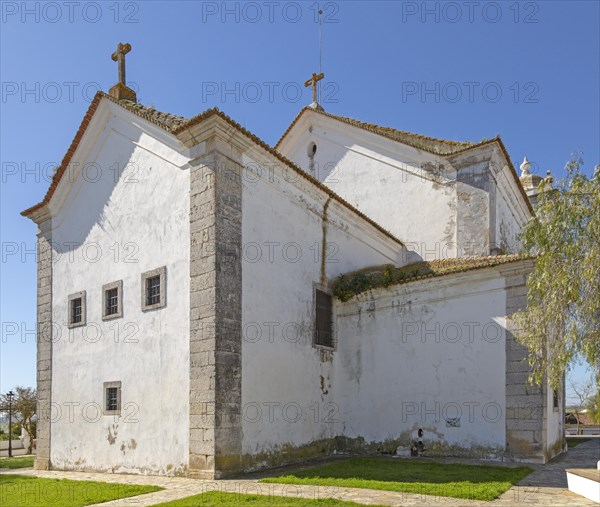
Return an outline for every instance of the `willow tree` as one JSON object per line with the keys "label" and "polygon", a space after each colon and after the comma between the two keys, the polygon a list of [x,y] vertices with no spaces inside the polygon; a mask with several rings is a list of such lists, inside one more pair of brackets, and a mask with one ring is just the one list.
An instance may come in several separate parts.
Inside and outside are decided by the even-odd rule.
{"label": "willow tree", "polygon": [[582,159],[576,155],[566,166],[566,177],[556,182],[554,189],[542,188],[535,211],[535,216],[524,228],[521,237],[525,252],[536,256],[535,266],[528,280],[528,309],[516,313],[513,317],[519,329],[517,339],[530,349],[529,362],[532,372],[530,381],[540,386],[546,375],[552,387],[556,388],[561,385],[565,374],[573,363],[581,359],[589,363],[595,375],[596,383],[600,382],[600,166],[596,166],[593,176],[588,177],[581,171]]}

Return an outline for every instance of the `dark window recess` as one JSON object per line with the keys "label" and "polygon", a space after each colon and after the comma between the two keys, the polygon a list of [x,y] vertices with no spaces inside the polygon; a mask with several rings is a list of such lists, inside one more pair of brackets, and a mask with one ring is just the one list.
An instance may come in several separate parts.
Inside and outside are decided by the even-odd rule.
{"label": "dark window recess", "polygon": [[118,387],[108,387],[106,390],[106,411],[115,411],[119,410],[118,403]]}
{"label": "dark window recess", "polygon": [[553,390],[553,408],[558,408],[559,404],[559,399],[558,392],[557,390]]}
{"label": "dark window recess", "polygon": [[160,276],[155,276],[146,279],[146,305],[148,306],[160,303]]}
{"label": "dark window recess", "polygon": [[315,343],[322,346],[333,347],[332,318],[332,296],[318,289],[316,291],[316,312],[315,335]]}
{"label": "dark window recess", "polygon": [[113,288],[105,291],[105,313],[108,317],[108,315],[113,315],[118,313],[118,288]]}
{"label": "dark window recess", "polygon": [[82,298],[76,298],[71,300],[71,324],[82,323]]}

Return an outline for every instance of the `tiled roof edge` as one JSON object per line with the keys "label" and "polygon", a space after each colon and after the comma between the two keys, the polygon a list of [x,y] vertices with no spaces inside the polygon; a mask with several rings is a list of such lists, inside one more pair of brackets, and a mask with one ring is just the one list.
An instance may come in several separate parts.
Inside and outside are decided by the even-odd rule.
{"label": "tiled roof edge", "polygon": [[191,119],[189,122],[172,131],[173,135],[178,135],[192,126],[201,122],[213,115],[217,115],[270,154],[285,164],[311,183],[358,216],[374,227],[379,231],[400,245],[404,245],[403,242],[379,224],[353,206],[331,189],[306,172],[292,161],[288,159],[264,141],[241,125],[224,113],[215,107],[204,112]]}
{"label": "tiled roof edge", "polygon": [[[447,153],[439,153],[425,147],[394,139],[381,133],[360,126],[348,121],[344,121],[344,117],[340,117],[323,111],[319,111],[306,106],[298,114],[291,123],[275,145],[276,150],[284,139],[307,110],[326,116],[373,133],[394,141],[402,143],[438,156],[448,157],[462,154],[470,150],[479,148],[498,142],[511,170],[512,174],[525,201],[526,206],[532,215],[534,210],[524,189],[519,179],[518,174],[511,160],[507,150],[499,135],[491,139],[487,139],[455,150]],[[429,140],[441,142],[460,143],[455,141],[447,141],[443,140],[406,132],[407,134]]]}
{"label": "tiled roof edge", "polygon": [[99,90],[95,96],[59,168],[53,178],[49,189],[41,202],[21,212],[22,216],[28,216],[48,203],[65,171],[67,166],[87,128],[92,117],[96,110],[101,99],[106,98],[133,114],[155,124],[167,132],[176,135],[214,115],[217,115],[255,143],[295,171],[328,195],[388,237],[400,245],[404,245],[402,241],[353,206],[332,190],[304,171],[257,136],[235,121],[216,107],[209,109],[194,117],[184,124],[174,129],[168,128],[151,116],[125,107],[116,99]]}
{"label": "tiled roof edge", "polygon": [[[427,279],[440,277],[483,269],[497,267],[503,265],[522,261],[535,260],[535,256],[524,254],[509,254],[496,256],[474,257],[445,259],[432,261],[420,261],[393,269],[400,270],[421,267],[432,267],[433,272],[406,278],[392,283],[387,286],[382,285],[368,288],[363,291],[357,293],[351,298],[348,301],[361,294],[368,291],[393,287]],[[350,278],[360,273],[370,274],[374,274],[382,272],[386,265],[360,270],[353,271],[339,276]],[[445,268],[444,272],[436,272],[433,270]]]}
{"label": "tiled roof edge", "polygon": [[106,95],[99,90],[94,97],[78,129],[76,134],[67,151],[60,165],[53,176],[51,183],[42,201],[27,209],[21,212],[21,215],[28,217],[34,212],[46,205],[50,200],[67,168],[73,155],[77,148],[101,100]]}
{"label": "tiled roof edge", "polygon": [[417,143],[412,143],[409,141],[399,140],[392,137],[383,132],[378,131],[377,129],[388,129],[395,132],[415,138],[446,144],[456,145],[462,149],[467,149],[480,143],[474,143],[466,141],[456,141],[441,139],[391,128],[377,125],[373,125],[351,118],[345,117],[322,111],[317,110],[306,105],[298,114],[282,135],[275,145],[276,150],[306,111],[312,111],[316,113],[339,121],[397,142],[403,143],[415,148],[437,155],[445,155],[455,153],[459,149],[445,153],[439,153],[432,150]]}

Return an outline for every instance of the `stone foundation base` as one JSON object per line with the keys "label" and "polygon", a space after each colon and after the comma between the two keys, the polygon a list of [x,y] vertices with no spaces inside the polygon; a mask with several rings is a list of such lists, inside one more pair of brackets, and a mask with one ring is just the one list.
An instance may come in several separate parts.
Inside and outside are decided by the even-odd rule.
{"label": "stone foundation base", "polygon": [[36,458],[34,461],[34,467],[33,465],[34,470],[50,470],[50,459]]}

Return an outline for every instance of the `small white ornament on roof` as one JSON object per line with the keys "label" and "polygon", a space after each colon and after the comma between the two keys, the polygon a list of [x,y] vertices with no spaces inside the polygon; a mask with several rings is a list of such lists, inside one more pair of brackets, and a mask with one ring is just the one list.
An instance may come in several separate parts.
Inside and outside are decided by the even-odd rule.
{"label": "small white ornament on roof", "polygon": [[523,161],[520,166],[521,172],[522,170],[521,176],[526,176],[530,175],[530,170],[531,164],[528,160],[526,156],[525,156]]}

